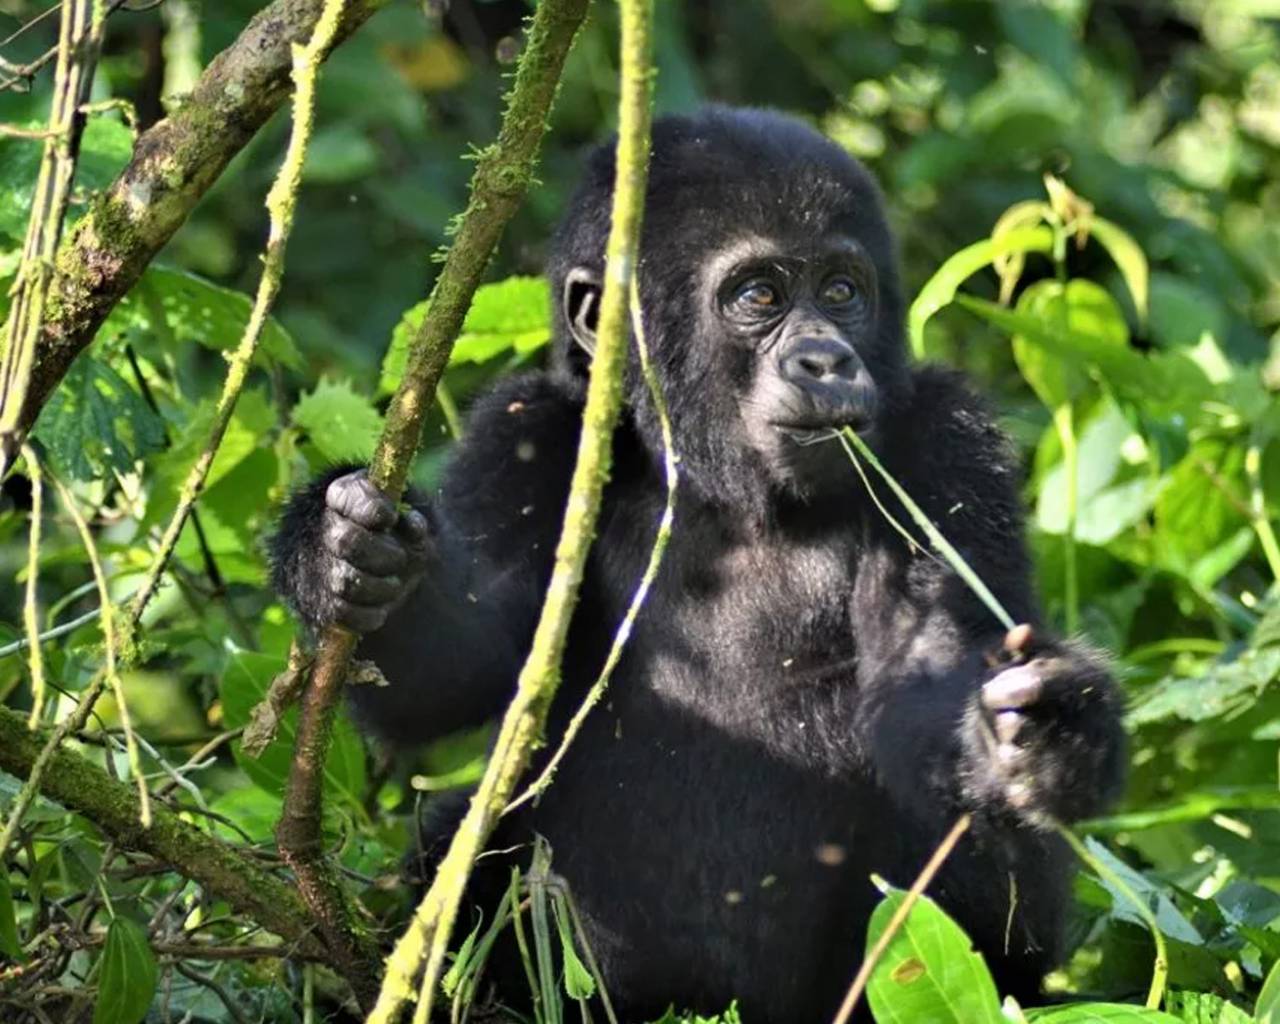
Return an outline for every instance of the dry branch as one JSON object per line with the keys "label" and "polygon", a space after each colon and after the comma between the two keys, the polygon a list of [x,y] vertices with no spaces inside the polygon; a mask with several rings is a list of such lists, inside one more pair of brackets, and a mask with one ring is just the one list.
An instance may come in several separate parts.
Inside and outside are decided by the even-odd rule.
{"label": "dry branch", "polygon": [[[77,355],[90,344],[108,313],[133,285],[227,165],[290,95],[291,47],[310,38],[323,6],[322,0],[275,0],[251,20],[238,39],[209,64],[190,96],[173,113],[139,137],[131,160],[109,190],[94,199],[88,212],[59,249],[24,402],[12,411],[15,438],[21,439]],[[332,44],[336,46],[369,18],[386,0],[351,0]]]}

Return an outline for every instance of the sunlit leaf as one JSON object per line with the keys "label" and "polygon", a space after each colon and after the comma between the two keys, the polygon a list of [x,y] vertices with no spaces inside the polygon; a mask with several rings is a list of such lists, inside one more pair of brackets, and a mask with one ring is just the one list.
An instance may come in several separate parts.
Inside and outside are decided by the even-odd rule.
{"label": "sunlit leaf", "polygon": [[309,440],[329,462],[367,462],[371,456],[382,427],[382,418],[368,398],[355,392],[347,381],[322,378],[313,391],[303,395],[292,410],[292,421],[306,432]]}
{"label": "sunlit leaf", "polygon": [[[872,974],[866,995],[878,1024],[911,1024],[925,1020],[938,1024],[1003,1024],[998,995],[992,978],[983,959],[962,929],[927,895],[916,901],[901,929],[895,935]],[[907,893],[891,887],[873,913],[868,929],[867,951],[874,946]]]}
{"label": "sunlit leaf", "polygon": [[929,319],[938,311],[955,300],[958,289],[969,277],[1001,256],[1011,253],[1041,252],[1046,253],[1052,249],[1052,232],[1046,227],[1013,229],[997,239],[988,238],[970,245],[950,257],[924,286],[910,308],[908,316],[908,335],[913,353],[920,359],[925,354],[924,329]]}
{"label": "sunlit leaf", "polygon": [[1070,1006],[1026,1011],[1027,1019],[1035,1024],[1180,1024],[1184,1019],[1159,1011],[1131,1005],[1095,1003],[1082,1003]]}
{"label": "sunlit leaf", "polygon": [[1149,303],[1149,270],[1145,255],[1134,239],[1120,227],[1112,222],[1094,215],[1089,222],[1089,232],[1107,251],[1119,269],[1129,291],[1141,324],[1147,319]]}
{"label": "sunlit leaf", "polygon": [[[481,363],[507,352],[518,357],[526,357],[547,344],[550,339],[550,287],[544,278],[516,276],[478,289],[450,358],[450,365],[465,363]],[[380,394],[388,394],[394,391],[403,374],[409,344],[427,316],[429,302],[424,301],[409,309],[394,330],[391,343],[384,359],[379,385]]]}

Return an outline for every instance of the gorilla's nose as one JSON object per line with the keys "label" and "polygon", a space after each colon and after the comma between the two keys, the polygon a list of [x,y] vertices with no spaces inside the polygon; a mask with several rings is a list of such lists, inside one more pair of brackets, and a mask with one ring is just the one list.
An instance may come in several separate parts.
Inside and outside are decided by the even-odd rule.
{"label": "gorilla's nose", "polygon": [[841,389],[851,384],[859,367],[859,361],[852,347],[842,340],[834,338],[803,338],[794,343],[780,361],[781,375],[789,382],[806,390]]}

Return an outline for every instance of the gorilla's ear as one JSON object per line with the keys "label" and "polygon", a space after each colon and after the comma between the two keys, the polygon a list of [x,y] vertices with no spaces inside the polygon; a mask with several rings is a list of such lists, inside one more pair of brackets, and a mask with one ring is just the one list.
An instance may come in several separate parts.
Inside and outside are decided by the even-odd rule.
{"label": "gorilla's ear", "polygon": [[580,266],[572,269],[566,276],[562,298],[564,316],[574,341],[589,356],[594,354],[602,284],[599,276],[588,268]]}

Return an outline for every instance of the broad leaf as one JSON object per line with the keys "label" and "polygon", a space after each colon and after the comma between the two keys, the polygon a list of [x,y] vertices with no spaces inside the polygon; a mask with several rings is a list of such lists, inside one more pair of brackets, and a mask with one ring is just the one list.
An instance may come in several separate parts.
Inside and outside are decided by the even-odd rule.
{"label": "broad leaf", "polygon": [[163,446],[164,425],[137,391],[109,365],[87,352],[78,357],[41,412],[34,434],[47,448],[59,473],[81,480],[91,480],[109,476],[111,471],[130,472],[137,460]]}
{"label": "broad leaf", "polygon": [[[482,363],[506,352],[524,358],[547,344],[550,338],[550,295],[548,283],[543,278],[517,276],[478,288],[450,358],[450,366],[462,363]],[[409,309],[395,328],[383,363],[379,385],[379,393],[388,394],[394,391],[403,375],[409,344],[427,316],[429,303],[422,302]]]}
{"label": "broad leaf", "polygon": [[1180,1019],[1164,1012],[1131,1005],[1092,1003],[1083,1003],[1064,1007],[1025,1011],[1027,1019],[1036,1024],[1180,1024]]}
{"label": "broad leaf", "polygon": [[157,986],[158,970],[155,958],[143,929],[129,918],[116,917],[109,926],[101,958],[98,980],[98,991],[93,1018],[94,1024],[140,1024],[149,1009]]}
{"label": "broad leaf", "polygon": [[1148,313],[1149,299],[1149,269],[1145,255],[1134,239],[1118,225],[1095,215],[1089,219],[1089,232],[1107,251],[1121,272],[1134,303],[1140,322],[1145,322]]}
{"label": "broad leaf", "polygon": [[[961,928],[930,898],[924,895],[916,902],[901,929],[896,933],[872,974],[866,994],[878,1024],[908,1024],[927,1020],[936,1024],[1003,1024],[1000,1004],[995,985],[985,963]],[[867,935],[867,951],[875,945],[907,893],[890,887],[872,915]]]}
{"label": "broad leaf", "polygon": [[15,911],[7,869],[0,865],[0,956],[12,960],[21,959],[21,950],[18,935]]}

